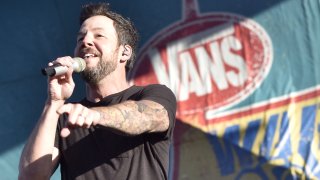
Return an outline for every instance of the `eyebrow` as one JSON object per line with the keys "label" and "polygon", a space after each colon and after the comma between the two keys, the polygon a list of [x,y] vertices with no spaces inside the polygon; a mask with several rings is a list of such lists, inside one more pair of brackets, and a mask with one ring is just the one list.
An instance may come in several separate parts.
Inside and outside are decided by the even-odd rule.
{"label": "eyebrow", "polygon": [[[97,31],[104,30],[104,28],[100,27],[96,27],[91,30],[93,31]],[[78,37],[80,35],[86,34],[88,31],[89,30],[83,31],[80,30],[78,33]]]}

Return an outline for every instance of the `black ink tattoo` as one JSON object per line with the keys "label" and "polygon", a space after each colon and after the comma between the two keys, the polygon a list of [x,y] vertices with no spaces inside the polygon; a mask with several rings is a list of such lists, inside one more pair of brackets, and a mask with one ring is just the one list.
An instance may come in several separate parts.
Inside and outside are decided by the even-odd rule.
{"label": "black ink tattoo", "polygon": [[100,124],[115,130],[115,132],[120,133],[124,135],[136,135],[148,132],[162,132],[167,130],[169,126],[169,120],[167,112],[165,108],[161,105],[152,101],[145,100],[141,101],[128,101],[124,103],[109,107],[108,106],[105,112],[102,107],[101,111],[102,117]]}

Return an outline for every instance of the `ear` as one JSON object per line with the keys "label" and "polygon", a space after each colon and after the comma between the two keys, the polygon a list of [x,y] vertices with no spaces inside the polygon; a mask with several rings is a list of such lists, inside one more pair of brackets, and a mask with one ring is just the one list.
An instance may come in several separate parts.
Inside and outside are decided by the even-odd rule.
{"label": "ear", "polygon": [[123,63],[130,59],[132,54],[132,47],[129,45],[126,44],[121,46],[122,52],[121,52],[122,54],[121,55],[120,62]]}

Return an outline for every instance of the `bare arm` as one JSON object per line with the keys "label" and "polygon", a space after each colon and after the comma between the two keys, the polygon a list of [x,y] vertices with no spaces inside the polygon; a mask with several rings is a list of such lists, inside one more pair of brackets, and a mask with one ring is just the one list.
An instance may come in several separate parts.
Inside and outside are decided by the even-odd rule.
{"label": "bare arm", "polygon": [[148,100],[143,100],[139,101],[127,101],[123,103],[106,108],[94,108],[101,112],[101,118],[98,124],[100,124],[104,126],[109,127],[117,131],[126,135],[136,135],[141,134],[147,132],[162,132],[167,130],[169,126],[169,119],[168,114],[165,108],[161,105],[155,102]]}
{"label": "bare arm", "polygon": [[[168,114],[166,110],[163,106],[158,103],[148,100],[143,100],[139,101],[126,101],[122,103],[116,105],[105,107],[95,107],[89,109],[79,104],[66,104],[60,108],[58,112],[61,114],[68,113],[69,115],[68,123],[74,126],[79,127],[89,127],[92,125],[96,125],[98,124],[109,128],[115,132],[124,135],[138,135],[143,133],[158,132],[162,132],[166,131],[169,127],[169,119]],[[68,136],[70,132],[66,126],[61,133],[63,137]]]}
{"label": "bare arm", "polygon": [[[42,113],[27,142],[26,143],[21,155],[20,159],[19,168],[19,179],[49,179],[52,173],[58,162],[59,158],[59,153],[58,149],[54,147],[55,137],[58,119],[60,114],[57,113],[57,111],[71,95],[75,86],[72,77],[72,61],[73,61],[71,57],[63,57],[58,59],[54,62],[68,67],[68,72],[64,75],[57,77],[48,78],[48,99],[46,102]],[[53,63],[49,63],[49,65],[53,65]]]}
{"label": "bare arm", "polygon": [[57,104],[51,105],[47,104],[44,108],[43,112],[36,126],[33,130],[25,146],[21,155],[19,167],[19,179],[49,179],[53,171],[57,164],[59,155],[58,151],[54,146],[54,142],[56,130],[57,122],[59,114],[56,113],[56,109],[61,106]]}

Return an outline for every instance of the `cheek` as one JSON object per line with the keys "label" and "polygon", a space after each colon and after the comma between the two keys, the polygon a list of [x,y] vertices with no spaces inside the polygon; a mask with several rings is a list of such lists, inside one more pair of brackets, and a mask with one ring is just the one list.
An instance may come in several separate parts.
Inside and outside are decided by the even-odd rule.
{"label": "cheek", "polygon": [[77,57],[79,54],[79,49],[77,45],[74,50],[74,57]]}

